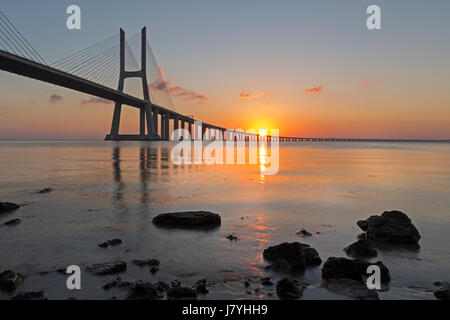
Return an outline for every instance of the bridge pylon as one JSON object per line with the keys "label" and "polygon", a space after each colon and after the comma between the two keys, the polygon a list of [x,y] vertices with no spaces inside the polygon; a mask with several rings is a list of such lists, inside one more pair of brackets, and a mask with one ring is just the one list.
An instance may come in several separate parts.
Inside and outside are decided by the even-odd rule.
{"label": "bridge pylon", "polygon": [[[119,134],[120,121],[122,108],[122,103],[118,101],[115,102],[114,112],[112,122],[110,134],[105,137],[105,140],[160,140],[160,138],[157,134],[154,121],[154,115],[152,115],[152,104],[150,98],[147,79],[146,64],[146,27],[143,27],[141,31],[141,69],[136,71],[129,71],[125,70],[125,33],[123,29],[120,29],[120,70],[118,87],[118,91],[123,94],[124,86],[124,82],[126,78],[141,78],[142,82],[143,94],[145,106],[140,108],[139,121],[139,135],[123,135]],[[153,112],[158,112],[155,109]]]}

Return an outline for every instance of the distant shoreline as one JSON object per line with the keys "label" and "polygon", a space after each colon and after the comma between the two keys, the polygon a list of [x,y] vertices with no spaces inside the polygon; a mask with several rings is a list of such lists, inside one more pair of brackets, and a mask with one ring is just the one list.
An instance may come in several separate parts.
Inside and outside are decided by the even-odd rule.
{"label": "distant shoreline", "polygon": [[[296,142],[300,143],[311,142],[343,142],[347,143],[370,142],[395,142],[402,143],[406,142],[413,143],[450,143],[450,139],[378,139],[344,138],[307,138],[310,139],[316,139],[313,141],[281,141],[284,142]],[[72,139],[68,138],[64,139],[53,139],[49,138],[47,139],[17,138],[0,138],[0,142],[11,142],[18,141],[16,142],[25,141],[33,142],[44,141],[82,141],[105,141],[104,139],[98,138],[99,139],[93,138],[82,138],[78,139],[76,138]],[[167,142],[165,141],[153,141],[156,142]],[[125,139],[121,142],[127,142]]]}

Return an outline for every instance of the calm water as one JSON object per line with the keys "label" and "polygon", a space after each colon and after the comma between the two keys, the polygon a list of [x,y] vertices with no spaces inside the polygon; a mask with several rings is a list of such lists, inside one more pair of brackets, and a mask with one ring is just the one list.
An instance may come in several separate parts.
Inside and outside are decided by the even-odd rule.
{"label": "calm water", "polygon": [[[210,293],[200,299],[234,298],[276,299],[275,287],[261,287],[259,277],[270,276],[276,280],[279,276],[264,270],[263,248],[286,241],[298,241],[310,244],[319,251],[322,261],[331,256],[346,256],[342,249],[354,241],[360,231],[355,222],[386,210],[399,209],[409,215],[421,234],[420,249],[379,249],[378,260],[383,261],[391,271],[392,280],[389,289],[379,293],[381,299],[433,299],[434,280],[450,280],[450,144],[439,143],[281,143],[280,148],[280,170],[277,175],[263,176],[258,165],[174,165],[170,159],[170,143],[114,143],[99,141],[42,142],[30,141],[2,141],[0,145],[0,201],[16,202],[23,205],[18,211],[0,216],[0,223],[19,217],[23,223],[12,227],[0,226],[0,271],[10,269],[24,273],[27,278],[15,293],[43,289],[47,298],[122,298],[126,292],[116,289],[105,291],[100,287],[118,275],[100,277],[82,273],[82,290],[75,292],[66,289],[66,276],[55,272],[39,273],[75,264],[82,267],[95,263],[123,260],[128,262],[128,270],[120,276],[126,280],[181,280],[182,284],[190,285],[203,278],[211,282]],[[214,231],[189,231],[160,229],[152,225],[151,218],[160,213],[186,210],[208,210],[222,214],[222,227]],[[305,290],[303,299],[346,299],[321,287],[320,266],[297,276],[310,284]],[[161,262],[160,271],[153,275],[147,269],[132,265],[132,259],[158,258]],[[97,244],[111,238],[124,238],[124,244],[106,249],[99,248]],[[295,233],[303,227],[315,234],[305,239]],[[232,243],[223,236],[227,233],[236,233],[241,239]],[[55,190],[48,194],[37,194],[36,190],[51,186]],[[252,293],[248,294],[242,283],[250,278]],[[9,298],[4,292],[0,292],[0,299]]]}

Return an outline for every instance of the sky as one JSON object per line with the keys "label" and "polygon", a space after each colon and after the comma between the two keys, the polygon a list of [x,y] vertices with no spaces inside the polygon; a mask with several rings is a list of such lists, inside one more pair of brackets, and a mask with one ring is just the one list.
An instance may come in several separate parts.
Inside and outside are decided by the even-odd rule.
{"label": "sky", "polygon": [[[37,1],[1,0],[0,8],[46,61],[52,62],[117,33],[121,26],[130,36],[146,25],[149,29],[148,36],[159,64],[172,85],[197,93],[202,99],[173,99],[179,112],[223,127],[250,129],[277,128],[282,136],[321,137],[428,139],[450,139],[450,1],[387,0],[305,1],[300,0],[158,1],[141,0],[119,1],[108,0],[84,1],[41,0]],[[111,104],[97,103],[85,94],[0,71],[0,139],[25,138],[49,138],[54,139],[103,138],[110,129],[113,108]],[[124,107],[120,133],[137,133],[139,120],[137,109]],[[66,26],[66,9],[71,3],[81,7],[81,30],[68,30]],[[381,30],[370,30],[366,27],[367,7],[373,3],[381,7]]]}

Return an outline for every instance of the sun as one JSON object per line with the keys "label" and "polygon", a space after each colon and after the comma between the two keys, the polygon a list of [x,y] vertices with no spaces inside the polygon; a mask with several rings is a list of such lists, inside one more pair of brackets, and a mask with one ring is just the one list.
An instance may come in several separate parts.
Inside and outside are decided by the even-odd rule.
{"label": "sun", "polygon": [[259,135],[262,136],[267,136],[267,129],[259,129]]}

